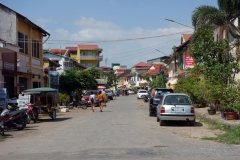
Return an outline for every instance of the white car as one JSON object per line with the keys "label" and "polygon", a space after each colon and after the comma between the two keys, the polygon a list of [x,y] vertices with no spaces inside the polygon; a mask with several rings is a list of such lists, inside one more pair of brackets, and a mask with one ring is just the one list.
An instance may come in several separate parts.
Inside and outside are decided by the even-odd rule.
{"label": "white car", "polygon": [[138,89],[137,98],[137,99],[144,98],[141,96],[145,95],[149,95],[148,94],[147,90],[140,89],[139,91]]}
{"label": "white car", "polygon": [[194,108],[192,104],[192,102],[188,95],[179,93],[167,93],[169,94],[165,94],[160,97],[160,101],[157,107],[157,122],[160,122],[160,126],[161,126],[165,125],[165,121],[187,121],[192,127],[195,123],[195,115]]}
{"label": "white car", "polygon": [[134,94],[134,91],[132,90],[128,90],[128,94]]}

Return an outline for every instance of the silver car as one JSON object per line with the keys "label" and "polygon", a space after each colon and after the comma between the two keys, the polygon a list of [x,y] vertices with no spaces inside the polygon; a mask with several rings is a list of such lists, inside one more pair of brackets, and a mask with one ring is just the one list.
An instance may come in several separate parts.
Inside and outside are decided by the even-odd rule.
{"label": "silver car", "polygon": [[165,94],[160,97],[160,101],[157,107],[157,120],[160,124],[160,126],[161,126],[165,125],[165,121],[188,121],[192,127],[195,123],[195,114],[193,106],[191,100],[188,95],[180,93],[167,93],[169,94]]}

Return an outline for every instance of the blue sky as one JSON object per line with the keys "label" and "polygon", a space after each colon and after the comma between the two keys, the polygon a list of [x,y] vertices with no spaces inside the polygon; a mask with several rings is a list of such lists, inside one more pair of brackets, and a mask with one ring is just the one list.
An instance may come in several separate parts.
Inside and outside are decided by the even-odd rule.
{"label": "blue sky", "polygon": [[[217,0],[43,0],[39,1],[33,0],[0,0],[1,3],[21,14],[47,31],[51,34],[50,39],[44,45],[44,49],[53,48],[64,48],[67,46],[77,46],[77,44],[84,44],[89,43],[96,44],[103,49],[102,55],[104,56],[104,60],[99,64],[102,66],[111,66],[111,63],[119,63],[125,65],[129,68],[141,61],[145,62],[149,59],[155,58],[170,54],[172,49],[173,45],[179,46],[182,33],[192,33],[192,29],[180,25],[172,22],[166,21],[165,18],[171,19],[177,22],[191,26],[191,16],[194,9],[199,6],[206,5],[217,6]],[[130,41],[126,41],[126,39],[135,39],[137,38],[144,38]],[[113,40],[119,40],[121,41],[110,42]],[[143,37],[156,37],[154,38],[145,38]],[[156,49],[161,51],[160,53]]]}

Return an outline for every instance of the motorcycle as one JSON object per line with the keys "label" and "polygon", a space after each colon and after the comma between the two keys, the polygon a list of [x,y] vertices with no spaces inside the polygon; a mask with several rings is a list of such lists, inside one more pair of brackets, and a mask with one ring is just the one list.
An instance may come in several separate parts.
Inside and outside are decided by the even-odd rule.
{"label": "motorcycle", "polygon": [[149,100],[149,95],[142,95],[143,101],[147,103]]}
{"label": "motorcycle", "polygon": [[37,122],[39,114],[38,112],[38,108],[33,106],[35,105],[30,103],[26,105],[28,106],[28,108],[26,113],[27,115],[27,124],[29,124],[31,120],[33,120],[35,124]]}
{"label": "motorcycle", "polygon": [[4,135],[4,123],[0,121],[0,133],[3,137]]}
{"label": "motorcycle", "polygon": [[3,110],[2,111],[0,115],[1,127],[4,130],[8,130],[13,129],[22,130],[26,127],[27,121],[26,123],[27,119],[27,113],[26,115],[27,109],[18,110],[14,111],[8,110],[10,109],[5,109]]}
{"label": "motorcycle", "polygon": [[67,108],[72,109],[75,107],[79,109],[80,108],[85,109],[83,110],[87,109],[89,104],[88,103],[87,101],[86,104],[82,104],[81,102],[74,101],[69,103],[66,105]]}

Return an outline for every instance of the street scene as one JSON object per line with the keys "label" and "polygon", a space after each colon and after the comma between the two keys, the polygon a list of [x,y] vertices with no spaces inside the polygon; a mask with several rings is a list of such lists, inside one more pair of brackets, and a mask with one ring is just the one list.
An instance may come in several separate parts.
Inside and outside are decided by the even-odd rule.
{"label": "street scene", "polygon": [[82,0],[34,1],[30,0],[20,1],[1,0],[0,5],[0,160],[33,160],[82,159],[123,160],[148,159],[155,160],[159,159],[196,160],[204,159],[209,160],[237,160],[240,156],[240,5],[240,0],[204,0],[198,1],[186,0],[182,1],[136,0],[127,1],[121,0]]}
{"label": "street scene", "polygon": [[6,140],[0,143],[1,147],[0,154],[1,160],[24,159],[105,159],[166,159],[219,159],[238,159],[240,146],[236,145],[221,144],[216,142],[202,140],[201,138],[208,136],[212,137],[216,132],[209,130],[207,124],[197,120],[195,126],[189,126],[186,122],[170,123],[166,126],[162,127],[156,122],[155,117],[148,117],[148,103],[144,103],[142,99],[137,99],[135,94],[128,96],[122,96],[115,100],[110,101],[101,113],[98,106],[93,114],[90,108],[84,110],[75,108],[69,112],[65,113],[59,113],[56,121],[49,120],[48,118],[39,120],[39,122],[29,124],[23,131],[12,131],[6,132]]}

